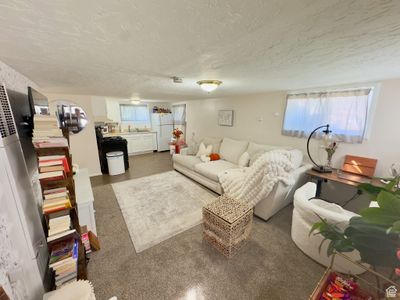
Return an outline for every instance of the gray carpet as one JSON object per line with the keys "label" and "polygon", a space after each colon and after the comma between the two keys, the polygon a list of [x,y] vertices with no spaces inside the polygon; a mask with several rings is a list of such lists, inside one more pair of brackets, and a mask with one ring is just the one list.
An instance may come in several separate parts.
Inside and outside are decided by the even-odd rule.
{"label": "gray carpet", "polygon": [[[102,249],[98,252],[92,254],[88,269],[89,280],[93,283],[97,299],[107,299],[114,295],[121,299],[307,299],[323,273],[324,268],[312,261],[295,246],[290,237],[290,231],[292,207],[288,207],[277,214],[267,222],[255,218],[251,240],[233,259],[228,260],[202,240],[202,229],[200,224],[149,249],[137,254],[134,248],[111,185],[105,184],[94,188],[97,229]],[[135,166],[140,166],[140,158],[135,158],[139,163]]]}

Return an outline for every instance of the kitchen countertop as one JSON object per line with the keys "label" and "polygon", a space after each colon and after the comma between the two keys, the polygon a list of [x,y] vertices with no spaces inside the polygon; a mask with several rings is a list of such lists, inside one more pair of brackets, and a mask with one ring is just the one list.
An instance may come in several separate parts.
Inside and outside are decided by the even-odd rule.
{"label": "kitchen countertop", "polygon": [[130,132],[116,132],[104,134],[104,137],[123,136],[126,135],[130,135],[147,134],[154,134],[157,132],[155,131],[132,131]]}

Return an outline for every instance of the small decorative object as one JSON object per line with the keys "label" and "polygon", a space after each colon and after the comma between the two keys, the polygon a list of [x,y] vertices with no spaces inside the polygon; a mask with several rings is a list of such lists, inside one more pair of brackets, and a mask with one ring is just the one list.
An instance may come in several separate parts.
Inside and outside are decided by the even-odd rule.
{"label": "small decorative object", "polygon": [[252,225],[253,211],[249,205],[234,199],[226,195],[222,195],[214,201],[204,207],[203,208],[203,238],[211,244],[215,248],[224,255],[229,258],[233,257],[246,242],[249,239]]}
{"label": "small decorative object", "polygon": [[337,142],[333,142],[329,144],[325,149],[327,153],[327,167],[332,169],[332,159],[333,155],[335,152],[338,146],[338,144]]}
{"label": "small decorative object", "polygon": [[215,153],[211,153],[210,156],[209,155],[211,161],[219,160],[220,158],[219,154]]}
{"label": "small decorative object", "polygon": [[156,106],[154,106],[152,110],[153,113],[171,113],[171,110],[169,108],[165,108]]}
{"label": "small decorative object", "polygon": [[175,128],[172,133],[174,137],[174,138],[179,139],[180,137],[183,133],[183,131],[178,128]]}
{"label": "small decorative object", "polygon": [[219,110],[218,117],[218,124],[221,126],[233,126],[233,110]]}
{"label": "small decorative object", "polygon": [[180,153],[180,149],[186,146],[186,144],[184,140],[180,137],[183,135],[183,131],[178,128],[175,128],[172,133],[173,137],[171,141],[170,145],[173,145],[175,147],[174,151],[171,152],[171,154],[178,154]]}
{"label": "small decorative object", "polygon": [[328,148],[331,143],[333,143],[333,135],[331,134],[331,130],[329,130],[329,124],[325,125],[323,125],[318,127],[312,131],[308,138],[307,143],[307,153],[310,159],[315,166],[313,169],[314,170],[321,173],[331,173],[332,171],[332,167],[330,166],[323,166],[316,163],[311,156],[309,148],[310,141],[315,132],[316,132],[320,129],[325,128],[325,130],[321,131],[324,133],[323,138],[323,142],[325,146],[326,144],[325,148]]}

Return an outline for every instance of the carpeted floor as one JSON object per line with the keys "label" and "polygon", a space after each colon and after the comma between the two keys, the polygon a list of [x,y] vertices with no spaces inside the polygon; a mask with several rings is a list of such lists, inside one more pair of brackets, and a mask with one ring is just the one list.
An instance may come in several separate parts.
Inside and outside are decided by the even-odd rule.
{"label": "carpeted floor", "polygon": [[[93,178],[97,227],[98,234],[102,248],[99,252],[93,253],[88,268],[88,275],[94,286],[97,299],[108,299],[114,295],[121,299],[272,299],[307,299],[323,273],[324,268],[312,261],[295,246],[290,237],[291,216],[292,210],[291,206],[284,209],[267,222],[255,218],[251,239],[233,259],[228,260],[202,240],[202,230],[201,225],[192,228],[138,254],[136,253],[112,188],[106,176]],[[170,158],[164,153],[131,157],[131,170],[120,179],[125,180],[160,172],[171,170]]]}

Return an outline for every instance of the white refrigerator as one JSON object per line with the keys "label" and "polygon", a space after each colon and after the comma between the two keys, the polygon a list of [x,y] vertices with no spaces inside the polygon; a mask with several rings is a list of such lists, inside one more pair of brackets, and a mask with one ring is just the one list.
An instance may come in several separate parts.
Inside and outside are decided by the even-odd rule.
{"label": "white refrigerator", "polygon": [[153,113],[152,116],[152,126],[153,130],[157,132],[157,150],[158,152],[163,151],[169,151],[170,147],[169,143],[170,143],[172,135],[173,129],[173,120],[172,113]]}
{"label": "white refrigerator", "polygon": [[46,240],[43,230],[42,223],[37,202],[35,198],[17,131],[17,127],[14,120],[6,91],[4,85],[0,85],[0,208],[0,285],[4,288],[10,299],[40,299],[44,293],[43,281],[44,273],[46,272],[48,256]]}

